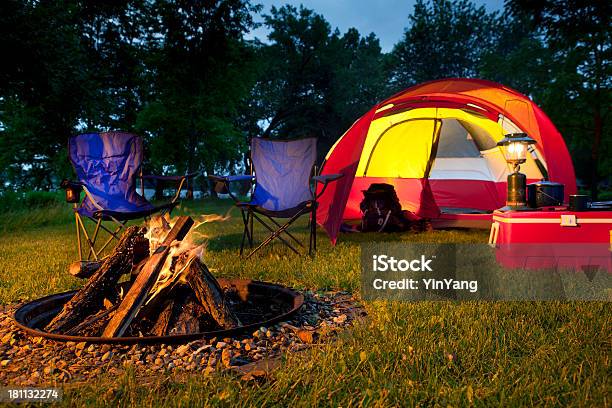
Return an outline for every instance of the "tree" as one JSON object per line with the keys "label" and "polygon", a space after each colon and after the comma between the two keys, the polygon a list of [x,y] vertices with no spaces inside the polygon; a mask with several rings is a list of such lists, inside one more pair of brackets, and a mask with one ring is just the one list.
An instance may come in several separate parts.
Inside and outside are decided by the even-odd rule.
{"label": "tree", "polygon": [[130,130],[139,106],[138,81],[142,67],[136,41],[142,36],[142,27],[139,22],[141,2],[116,1],[111,3],[64,1],[41,2],[19,1],[3,2],[0,9],[1,48],[3,55],[10,56],[2,66],[0,76],[0,140],[5,148],[0,155],[0,165],[4,170],[5,187],[50,189],[58,184],[58,180],[71,173],[66,157],[66,146],[68,138],[77,131],[89,130],[122,129]]}
{"label": "tree", "polygon": [[74,5],[64,5],[52,1],[39,3],[15,1],[1,3],[0,16],[0,51],[6,58],[2,65],[0,88],[0,142],[3,148],[0,154],[0,164],[4,180],[3,187],[9,185],[13,188],[35,187],[49,189],[54,183],[56,174],[51,169],[80,115],[82,103],[88,93],[87,54],[80,42]]}
{"label": "tree", "polygon": [[[150,90],[144,107],[138,116],[137,127],[148,136],[151,158],[150,165],[155,172],[180,174],[204,169],[211,175],[216,169],[224,170],[240,159],[244,146],[241,135],[234,125],[235,119],[238,114],[239,102],[248,93],[253,81],[250,75],[246,75],[253,53],[241,36],[253,26],[251,12],[259,10],[245,0],[207,1],[204,7],[200,2],[158,0],[153,7],[150,24],[153,29],[147,40]],[[188,185],[188,193],[194,186]]]}
{"label": "tree", "polygon": [[409,17],[409,25],[402,40],[393,47],[392,58],[391,84],[396,91],[421,82],[448,77],[477,77],[481,56],[492,46],[494,33],[498,24],[497,13],[487,13],[485,6],[476,7],[470,0],[417,0],[413,13]]}
{"label": "tree", "polygon": [[344,131],[379,98],[384,80],[381,50],[377,39],[373,34],[362,38],[356,29],[350,29],[342,36],[338,30],[332,31],[328,22],[320,15],[303,7],[284,6],[280,8],[272,7],[270,15],[264,16],[265,25],[271,30],[269,35],[270,45],[259,44],[258,49],[261,75],[251,93],[249,109],[253,116],[244,123],[250,123],[250,130],[255,130],[253,124],[257,124],[260,129],[258,133],[264,137],[287,138],[314,136],[319,138],[319,152],[325,152]]}
{"label": "tree", "polygon": [[590,181],[592,199],[597,199],[600,175],[612,175],[612,161],[608,158],[612,142],[612,132],[610,128],[610,114],[612,103],[612,36],[611,25],[612,3],[603,1],[597,2],[581,0],[547,0],[536,2],[524,0],[510,0],[507,5],[515,16],[525,21],[529,21],[533,30],[540,33],[549,51],[550,59],[544,66],[552,71],[551,84],[546,88],[549,93],[545,106],[566,135],[574,135],[570,139],[570,146],[575,158],[584,155],[585,160],[578,163],[579,174],[587,177]]}

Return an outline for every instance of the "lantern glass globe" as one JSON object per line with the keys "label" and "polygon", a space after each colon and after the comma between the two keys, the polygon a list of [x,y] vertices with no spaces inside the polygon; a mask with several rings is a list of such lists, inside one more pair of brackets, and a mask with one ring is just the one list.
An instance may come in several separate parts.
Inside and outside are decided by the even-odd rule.
{"label": "lantern glass globe", "polygon": [[528,146],[537,142],[524,133],[507,134],[501,141],[496,144],[501,147],[502,147],[505,158],[508,163],[514,165],[525,164]]}

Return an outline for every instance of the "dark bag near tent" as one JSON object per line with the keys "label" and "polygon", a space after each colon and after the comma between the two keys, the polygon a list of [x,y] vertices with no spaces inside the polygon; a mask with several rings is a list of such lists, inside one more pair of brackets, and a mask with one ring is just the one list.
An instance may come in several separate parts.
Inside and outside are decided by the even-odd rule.
{"label": "dark bag near tent", "polygon": [[404,218],[400,202],[393,186],[385,183],[374,183],[366,190],[362,190],[364,197],[360,204],[362,216],[361,230],[365,232],[393,232],[404,231],[410,228],[410,222]]}

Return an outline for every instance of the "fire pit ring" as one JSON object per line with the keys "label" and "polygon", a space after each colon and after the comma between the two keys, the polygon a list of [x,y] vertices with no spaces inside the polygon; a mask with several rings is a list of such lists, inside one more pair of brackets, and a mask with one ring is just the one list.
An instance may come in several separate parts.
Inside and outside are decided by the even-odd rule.
{"label": "fire pit ring", "polygon": [[65,292],[44,297],[27,303],[19,307],[15,312],[13,317],[18,327],[30,335],[36,337],[42,337],[58,341],[69,342],[67,341],[77,342],[119,344],[148,344],[163,343],[168,344],[185,343],[199,339],[216,337],[221,338],[230,337],[245,333],[252,333],[261,326],[268,327],[279,322],[287,320],[299,311],[304,302],[303,295],[285,286],[264,282],[240,279],[227,279],[219,278],[218,281],[222,288],[231,288],[235,290],[240,298],[244,301],[248,299],[260,297],[281,302],[291,309],[269,319],[231,329],[218,330],[198,333],[173,335],[134,337],[97,337],[65,335],[48,332],[41,330],[61,309],[64,305],[77,291]]}

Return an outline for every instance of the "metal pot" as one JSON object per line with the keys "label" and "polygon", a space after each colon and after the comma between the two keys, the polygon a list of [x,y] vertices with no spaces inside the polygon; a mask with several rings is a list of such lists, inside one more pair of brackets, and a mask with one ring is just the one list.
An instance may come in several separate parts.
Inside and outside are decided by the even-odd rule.
{"label": "metal pot", "polygon": [[570,195],[569,200],[569,210],[574,211],[585,211],[589,210],[591,198],[587,195]]}
{"label": "metal pot", "polygon": [[534,208],[557,206],[563,205],[564,197],[564,184],[544,180],[538,182],[527,184],[527,200],[529,207]]}

